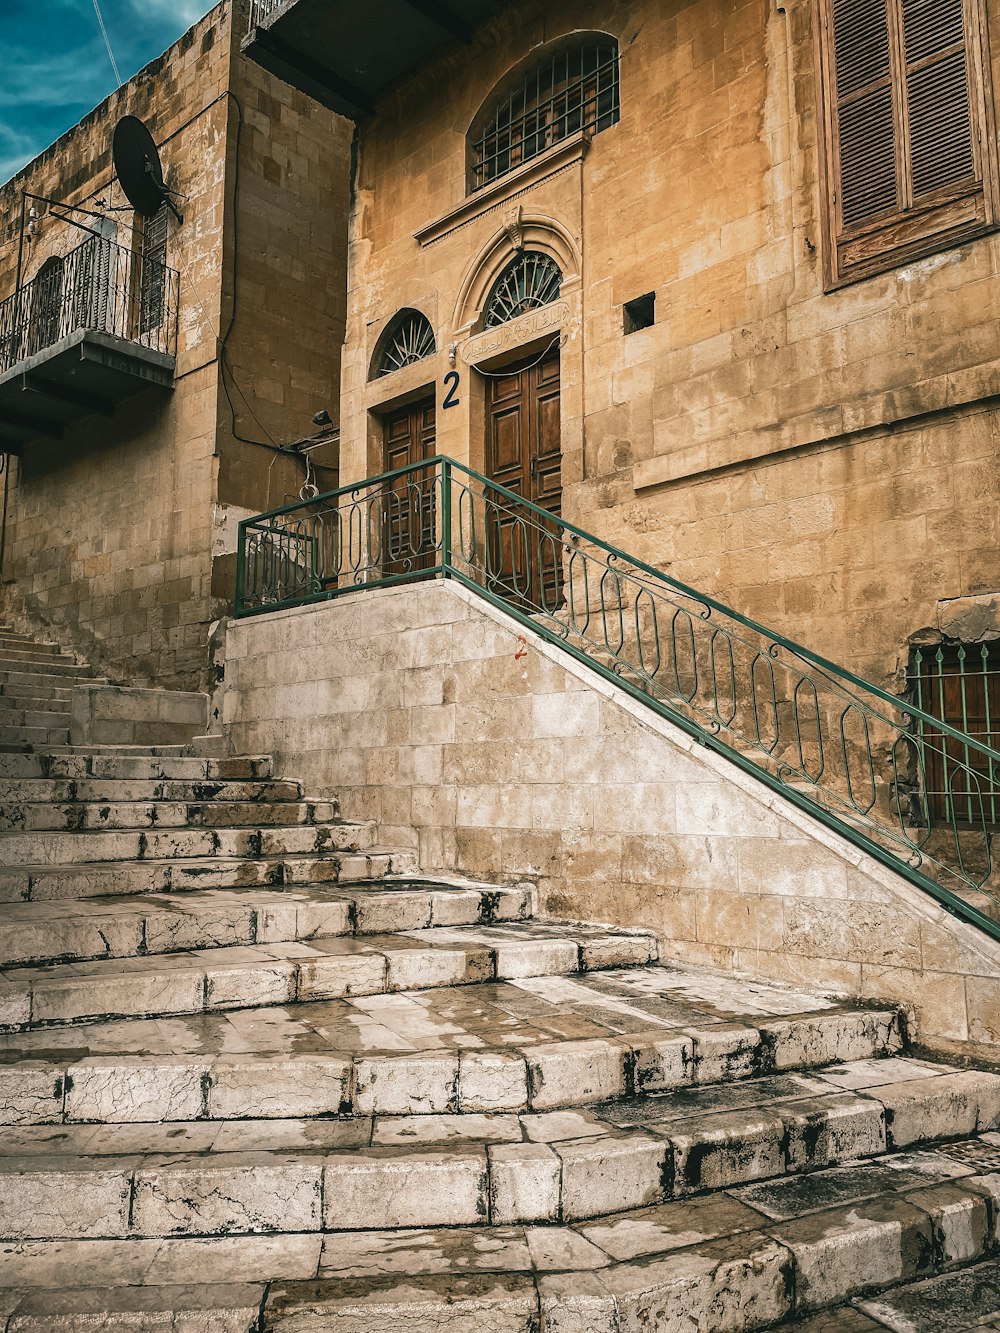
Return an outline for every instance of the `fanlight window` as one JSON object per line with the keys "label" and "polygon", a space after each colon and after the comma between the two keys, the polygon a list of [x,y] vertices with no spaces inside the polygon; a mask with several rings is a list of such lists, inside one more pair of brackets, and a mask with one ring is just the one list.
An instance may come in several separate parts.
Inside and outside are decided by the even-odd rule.
{"label": "fanlight window", "polygon": [[495,285],[487,303],[484,324],[488,328],[503,324],[529,311],[556,301],[561,293],[562,273],[555,261],[545,254],[535,251],[526,251],[519,254],[505,269]]}
{"label": "fanlight window", "polygon": [[429,322],[424,315],[417,311],[407,311],[398,317],[391,329],[379,359],[376,377],[382,377],[410,364],[417,362],[435,353],[436,347],[433,331]]}
{"label": "fanlight window", "polygon": [[486,122],[478,121],[471,146],[473,191],[482,188],[562,140],[584,129],[596,133],[617,123],[620,116],[618,44],[613,39],[591,40],[562,48],[528,71],[522,82],[500,100]]}

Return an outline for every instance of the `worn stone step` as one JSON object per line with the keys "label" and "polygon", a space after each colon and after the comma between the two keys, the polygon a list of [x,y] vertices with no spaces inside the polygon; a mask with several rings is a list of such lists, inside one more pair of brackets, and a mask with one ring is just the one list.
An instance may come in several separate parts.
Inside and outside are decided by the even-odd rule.
{"label": "worn stone step", "polygon": [[42,726],[5,726],[0,723],[0,745],[11,747],[29,746],[33,748],[41,748],[68,743],[69,728],[50,728]]}
{"label": "worn stone step", "polygon": [[13,728],[46,729],[67,729],[68,710],[52,710],[42,711],[8,708],[0,711],[0,732]]}
{"label": "worn stone step", "polygon": [[[888,1328],[939,1332],[990,1327],[998,1280],[998,1260],[981,1258],[995,1249],[996,1184],[987,1177],[960,1172],[941,1154],[920,1152],[875,1167],[885,1204],[872,1208],[863,1170],[853,1169],[854,1191],[827,1173],[829,1191],[858,1202],[832,1207],[801,1200],[790,1224],[728,1192],[570,1224],[312,1232],[161,1239],[112,1239],[22,1242],[0,1251],[0,1285],[7,1289],[10,1333],[79,1333],[83,1328],[204,1329],[216,1333],[330,1333],[368,1333],[405,1329],[424,1333],[640,1333],[681,1328],[692,1333],[740,1333],[747,1329],[798,1328],[801,1333],[867,1333]],[[826,1288],[853,1302],[816,1312],[818,1274]],[[898,1285],[895,1272],[924,1280]]]}
{"label": "worn stone step", "polygon": [[657,957],[655,936],[590,927],[550,927],[527,922],[517,926],[435,928],[382,936],[319,939],[310,944],[290,942],[180,952],[168,955],[12,969],[0,983],[0,1032],[103,1017],[155,1017],[288,1004],[295,1002],[473,984],[494,979],[564,975],[605,966],[643,965]]}
{"label": "worn stone step", "polygon": [[324,824],[336,819],[339,812],[336,803],[293,800],[265,801],[231,801],[216,797],[204,801],[191,803],[158,799],[150,801],[87,801],[79,799],[63,803],[8,801],[0,802],[0,831],[49,832],[73,832],[111,830],[126,831],[161,828],[204,828],[277,827]]}
{"label": "worn stone step", "polygon": [[95,680],[93,670],[89,665],[76,663],[71,657],[51,657],[39,654],[30,649],[13,650],[0,654],[0,678],[7,678],[11,676],[43,676],[57,678],[70,678],[78,682]]}
{"label": "worn stone step", "polygon": [[228,857],[291,856],[338,850],[362,850],[374,846],[375,832],[374,824],[324,823],[267,827],[260,824],[259,819],[241,827],[175,827],[134,830],[66,832],[0,832],[0,866],[69,865],[85,862],[125,862],[146,859]]}
{"label": "worn stone step", "polygon": [[265,803],[302,800],[304,794],[299,782],[277,780],[232,782],[224,781],[162,779],[157,781],[107,778],[22,778],[0,779],[0,803],[32,806],[38,804],[78,802],[89,803],[167,802],[200,803],[216,801]]}
{"label": "worn stone step", "polygon": [[0,903],[42,902],[166,892],[178,894],[194,890],[245,888],[272,885],[350,884],[382,881],[389,877],[411,876],[417,873],[416,857],[413,851],[375,846],[358,850],[290,856],[263,852],[257,857],[222,855],[174,859],[89,863],[54,866],[23,866],[0,870]]}
{"label": "worn stone step", "polygon": [[367,889],[359,893],[330,887],[288,887],[266,890],[194,890],[183,895],[157,894],[125,899],[119,896],[89,899],[83,906],[75,901],[10,905],[0,919],[0,966],[93,960],[282,941],[307,942],[316,937],[368,934],[527,919],[531,909],[531,893],[528,887],[507,888],[491,885],[430,884],[400,888]]}
{"label": "worn stone step", "polygon": [[[408,1121],[362,1117],[314,1122],[296,1120],[26,1129],[9,1132],[7,1153],[0,1161],[0,1237],[6,1241],[355,1231],[601,1221],[581,1230],[625,1247],[650,1241],[643,1226],[629,1226],[630,1214],[696,1198],[685,1177],[689,1141],[664,1129],[630,1133],[576,1132],[552,1116],[464,1117],[466,1134],[433,1138],[434,1129],[417,1136]],[[929,1272],[936,1247],[939,1262],[970,1262],[992,1249],[1000,1180],[946,1153],[925,1150],[891,1154],[869,1150],[845,1165],[825,1166],[821,1155],[786,1160],[755,1158],[701,1200],[728,1197],[750,1211],[756,1223],[791,1253],[804,1256],[794,1296],[799,1313],[822,1308],[865,1290]],[[816,1145],[788,1103],[789,1143],[805,1152]],[[884,1249],[893,1233],[902,1241],[897,1255]]]}
{"label": "worn stone step", "polygon": [[156,782],[168,780],[186,782],[217,781],[265,781],[272,777],[272,761],[270,756],[237,756],[230,758],[201,757],[176,753],[161,755],[147,748],[143,751],[134,750],[128,754],[107,751],[79,750],[66,753],[31,755],[0,755],[0,779],[12,780],[41,778],[78,780],[91,778],[102,780]]}
{"label": "worn stone step", "polygon": [[[200,1095],[220,1060],[255,1116],[325,1115],[344,1098],[367,1113],[409,1114],[415,1107],[429,1114],[543,1111],[671,1092],[684,1112],[684,1090],[724,1084],[741,1085],[711,1100],[715,1111],[747,1109],[758,1099],[806,1095],[809,1088],[794,1080],[747,1091],[742,1083],[836,1062],[866,1062],[841,1071],[837,1091],[896,1083],[941,1071],[892,1059],[901,1046],[900,1024],[893,1013],[839,1007],[807,995],[772,994],[770,1006],[751,1004],[732,986],[708,999],[694,985],[678,996],[684,970],[663,966],[415,991],[217,1012],[157,1021],[103,1021],[0,1036],[0,1100],[10,1123],[43,1123],[79,1118],[86,1085],[107,1087],[101,1118],[168,1119],[206,1113]],[[623,1103],[613,1115],[636,1114]],[[661,1118],[672,1109],[658,1102]],[[225,1115],[217,1100],[211,1114]],[[340,1090],[331,1099],[331,1079]]]}
{"label": "worn stone step", "polygon": [[38,712],[57,713],[61,716],[70,714],[72,698],[66,697],[31,694],[25,692],[11,693],[0,692],[0,717],[8,724],[12,724],[19,714],[27,712]]}
{"label": "worn stone step", "polygon": [[25,662],[42,662],[55,668],[72,667],[77,670],[87,671],[91,669],[88,664],[79,664],[72,654],[64,653],[58,648],[52,653],[47,646],[29,642],[0,647],[0,669],[6,668],[9,664]]}

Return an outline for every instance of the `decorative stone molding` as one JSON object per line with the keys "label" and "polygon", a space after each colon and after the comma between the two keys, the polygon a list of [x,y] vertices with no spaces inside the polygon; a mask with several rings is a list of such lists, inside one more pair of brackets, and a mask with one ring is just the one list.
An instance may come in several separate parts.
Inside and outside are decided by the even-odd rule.
{"label": "decorative stone molding", "polygon": [[432,244],[479,217],[500,208],[509,201],[573,164],[582,160],[589,148],[591,136],[589,131],[582,131],[557,144],[512,172],[464,199],[452,210],[412,234],[422,247]]}
{"label": "decorative stone molding", "polygon": [[526,344],[548,332],[556,332],[566,324],[570,315],[569,304],[563,299],[525,314],[509,322],[471,336],[461,346],[461,354],[468,365],[475,365],[505,350]]}

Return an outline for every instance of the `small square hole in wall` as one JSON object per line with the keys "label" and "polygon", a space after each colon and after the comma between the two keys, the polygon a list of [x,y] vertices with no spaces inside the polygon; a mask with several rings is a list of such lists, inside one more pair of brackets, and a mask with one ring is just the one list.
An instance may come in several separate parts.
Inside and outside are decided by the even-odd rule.
{"label": "small square hole in wall", "polygon": [[651,327],[655,321],[655,293],[651,292],[624,304],[624,334],[630,334]]}

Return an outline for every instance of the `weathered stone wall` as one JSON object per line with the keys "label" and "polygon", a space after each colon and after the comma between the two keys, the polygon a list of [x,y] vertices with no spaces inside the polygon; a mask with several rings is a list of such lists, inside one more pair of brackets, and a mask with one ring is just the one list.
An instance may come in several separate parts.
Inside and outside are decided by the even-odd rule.
{"label": "weathered stone wall", "polygon": [[[260,447],[260,442],[285,443],[314,433],[313,414],[326,407],[335,423],[339,420],[340,366],[346,315],[346,261],[351,125],[245,59],[238,49],[246,30],[247,0],[239,0],[235,20],[230,89],[240,109],[231,112],[222,326],[227,329],[225,391],[219,395],[219,470],[212,591],[228,603],[234,592],[236,523],[240,518],[297,500],[305,468]],[[310,454],[321,490],[336,488],[338,451],[335,443]],[[233,377],[250,402],[233,385]]]}
{"label": "weathered stone wall", "polygon": [[[112,177],[111,136],[119,116],[133,113],[146,121],[160,146],[168,185],[178,192],[184,223],[169,222],[167,264],[180,272],[178,359],[174,387],[120,404],[111,418],[89,417],[67,429],[61,439],[29,444],[13,467],[4,567],[7,616],[45,629],[115,679],[185,688],[210,686],[209,642],[213,622],[228,609],[232,597],[237,522],[247,515],[297,496],[304,467],[266,447],[310,433],[312,412],[329,405],[334,419],[344,312],[348,131],[345,123],[245,61],[238,48],[246,29],[246,0],[224,0],[161,57],[133,78],[0,190],[0,300],[15,289],[22,189],[92,209],[102,197],[116,208],[126,202]],[[49,255],[66,253],[85,237],[39,204],[40,217],[26,250],[24,277],[30,279]],[[116,212],[119,244],[132,246],[134,215]],[[234,436],[229,397],[236,407],[236,434],[261,444],[243,443]],[[323,485],[335,484],[336,472],[320,474]],[[219,336],[226,340],[224,383]]]}
{"label": "weathered stone wall", "polygon": [[652,927],[664,937],[668,956],[912,1005],[927,1036],[1000,1043],[1000,947],[946,914],[935,902],[625,695],[454,583],[438,582],[346,596],[332,603],[243,620],[228,627],[225,715],[236,752],[275,752],[280,771],[303,780],[311,792],[339,796],[346,815],[376,819],[387,843],[416,838],[422,868],[537,881],[544,909],[556,915]]}
{"label": "weathered stone wall", "polygon": [[[231,6],[223,2],[164,55],[123,86],[17,176],[0,193],[0,213],[6,221],[0,241],[0,295],[15,286],[21,189],[91,208],[103,197],[115,208],[127,204],[111,173],[111,135],[119,116],[133,113],[146,121],[160,146],[167,183],[180,193],[185,223],[168,222],[167,264],[181,272],[176,380],[172,391],[148,393],[118,407],[111,419],[91,416],[66,429],[62,439],[27,445],[15,468],[5,564],[11,602],[68,646],[86,653],[100,670],[141,683],[201,684],[211,609],[209,581],[217,387],[216,344],[221,295],[220,251],[226,167],[227,106],[222,97],[227,86],[231,38]],[[65,253],[85,237],[39,204],[41,216],[35,238],[26,249],[25,278],[30,279],[50,253]],[[114,213],[120,245],[132,246],[133,213]]]}
{"label": "weathered stone wall", "polygon": [[[381,460],[378,409],[435,385],[440,405],[452,342],[464,385],[459,409],[438,414],[438,450],[479,466],[483,458],[482,384],[474,368],[492,365],[476,336],[477,291],[515,250],[503,227],[519,205],[527,237],[560,254],[570,281],[544,332],[563,332],[562,421],[564,513],[589,529],[857,670],[888,681],[915,633],[940,626],[952,599],[986,597],[998,591],[998,415],[1000,239],[989,236],[827,295],[823,286],[813,0],[774,5],[755,0],[525,0],[485,29],[471,47],[447,56],[388,95],[361,133],[351,244],[350,317],[344,375],[343,476],[348,480],[377,470]],[[621,49],[621,121],[576,153],[449,218],[466,200],[466,131],[493,85],[542,42],[588,27],[615,34]],[[382,381],[368,382],[371,356],[389,316],[406,304],[423,309],[436,329],[438,355]],[[656,293],[655,327],[624,337],[622,304],[648,292]],[[505,350],[537,344],[541,329],[513,327]],[[993,53],[1000,60],[1000,3],[988,1]],[[983,633],[1000,630],[994,613]]]}

